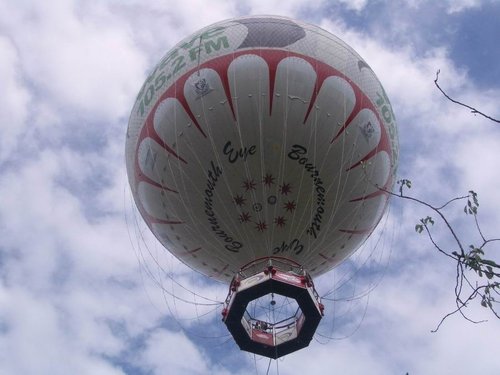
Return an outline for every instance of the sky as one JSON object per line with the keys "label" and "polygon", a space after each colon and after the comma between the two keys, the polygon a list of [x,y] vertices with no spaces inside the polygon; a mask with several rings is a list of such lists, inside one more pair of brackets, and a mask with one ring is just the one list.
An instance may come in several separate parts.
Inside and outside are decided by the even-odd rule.
{"label": "sky", "polygon": [[[336,301],[326,301],[326,315],[310,347],[275,361],[239,351],[220,320],[221,303],[227,294],[226,287],[199,276],[167,254],[148,231],[134,207],[125,171],[124,152],[126,126],[135,97],[152,66],[177,42],[202,27],[221,20],[245,15],[278,14],[318,25],[347,41],[370,65],[382,83],[392,103],[399,127],[400,155],[398,176],[412,180],[411,194],[437,205],[472,189],[479,194],[479,222],[486,238],[499,237],[500,219],[498,151],[500,147],[500,127],[447,101],[433,84],[439,68],[439,82],[451,96],[500,119],[500,22],[500,1],[488,0],[418,0],[398,1],[338,0],[241,1],[163,0],[55,1],[0,0],[0,375],[81,374],[105,375],[208,374],[284,374],[307,373],[364,374],[476,374],[492,375],[500,373],[500,320],[474,302],[467,309],[468,317],[485,323],[473,324],[454,314],[433,334],[442,317],[454,309],[455,268],[449,259],[436,252],[427,238],[414,232],[415,222],[431,213],[410,202],[394,199],[379,229],[349,261],[318,280],[319,293]],[[463,215],[463,201],[445,210],[465,245],[480,243],[472,218]],[[446,249],[454,246],[446,229],[436,224],[436,238]],[[500,261],[494,242],[488,248],[490,258]]]}

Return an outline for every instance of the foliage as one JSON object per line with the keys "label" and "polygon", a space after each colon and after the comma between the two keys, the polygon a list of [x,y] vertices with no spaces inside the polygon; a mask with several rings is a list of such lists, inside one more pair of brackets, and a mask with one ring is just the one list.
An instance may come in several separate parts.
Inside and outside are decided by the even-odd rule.
{"label": "foliage", "polygon": [[[446,250],[436,242],[432,229],[435,223],[434,217],[430,216],[420,219],[415,228],[416,233],[425,233],[433,245],[439,252],[453,260],[456,268],[456,281],[454,291],[455,295],[456,309],[444,316],[434,331],[437,331],[446,318],[454,314],[459,313],[470,322],[478,323],[467,316],[464,310],[472,301],[479,300],[481,306],[490,310],[496,318],[500,319],[500,314],[498,308],[500,292],[500,265],[488,257],[487,252],[490,248],[492,243],[500,241],[500,238],[486,238],[481,231],[478,219],[478,213],[479,203],[477,193],[471,190],[467,195],[454,198],[439,206],[434,206],[420,199],[407,195],[406,191],[411,188],[411,181],[407,179],[402,179],[397,182],[399,186],[399,194],[388,192],[390,194],[406,200],[412,201],[428,208],[447,228],[454,242],[454,251]],[[463,212],[473,218],[475,228],[481,237],[481,244],[472,244],[467,247],[463,245],[463,240],[459,238],[456,230],[448,218],[444,215],[443,210],[452,203],[466,200]]]}
{"label": "foliage", "polygon": [[[477,193],[471,190],[466,195],[451,199],[441,206],[434,206],[420,199],[406,195],[405,191],[411,189],[412,185],[411,181],[407,179],[397,181],[399,194],[387,191],[388,194],[417,203],[430,209],[444,223],[453,239],[455,246],[454,251],[447,251],[436,242],[431,228],[435,225],[434,217],[428,216],[420,219],[414,228],[417,233],[426,233],[432,244],[439,252],[453,260],[456,268],[456,281],[454,291],[455,295],[456,309],[444,316],[433,332],[437,331],[444,321],[450,316],[459,313],[467,320],[476,323],[480,323],[469,318],[464,311],[472,301],[479,300],[481,306],[490,310],[496,318],[500,319],[500,312],[498,308],[500,292],[500,265],[491,259],[487,258],[487,251],[491,249],[491,245],[495,242],[500,241],[500,238],[486,238],[481,231],[478,219],[479,202]],[[479,246],[471,243],[468,247],[464,246],[455,229],[443,212],[444,208],[457,201],[467,200],[463,210],[465,214],[473,218],[475,228],[481,239]],[[475,115],[479,115],[495,123],[500,123],[500,119],[494,118],[469,105],[450,97],[438,83],[440,70],[437,70],[434,83],[438,90],[450,101],[459,106],[467,108]]]}

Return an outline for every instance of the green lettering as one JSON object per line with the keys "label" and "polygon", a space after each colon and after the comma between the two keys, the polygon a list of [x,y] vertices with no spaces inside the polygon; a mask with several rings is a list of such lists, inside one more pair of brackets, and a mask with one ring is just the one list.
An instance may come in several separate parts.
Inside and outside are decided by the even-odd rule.
{"label": "green lettering", "polygon": [[215,43],[213,40],[212,40],[205,42],[204,46],[205,46],[206,53],[208,54],[212,52],[212,50],[216,50],[216,51],[220,50],[222,46],[225,48],[229,48],[229,44],[228,40],[226,36],[223,36],[218,38]]}
{"label": "green lettering", "polygon": [[175,49],[167,54],[165,57],[163,57],[159,64],[159,68],[162,69],[164,69],[171,60],[178,56],[178,49]]}
{"label": "green lettering", "polygon": [[200,53],[201,47],[198,46],[191,49],[189,51],[190,60],[193,61],[197,60]]}
{"label": "green lettering", "polygon": [[141,118],[144,114],[145,110],[144,102],[145,101],[141,100],[139,106],[138,111],[137,109],[137,114],[141,116]]}
{"label": "green lettering", "polygon": [[202,39],[209,39],[214,37],[215,36],[219,35],[224,32],[225,28],[226,27],[219,27],[221,26],[208,30],[201,34]]}
{"label": "green lettering", "polygon": [[156,91],[162,88],[162,87],[165,83],[167,79],[164,72],[162,70],[159,75],[155,80],[155,89]]}
{"label": "green lettering", "polygon": [[189,42],[183,43],[180,47],[186,50],[192,48],[193,45],[196,40],[200,40],[201,42],[201,36],[197,36],[199,35],[195,36],[194,36],[192,40]]}
{"label": "green lettering", "polygon": [[225,27],[216,27],[218,28],[211,29],[206,31],[199,35],[195,35],[189,42],[186,42],[181,45],[181,48],[187,50],[192,48],[195,42],[195,41],[199,40],[200,44],[202,40],[204,40],[212,38],[220,34],[224,31]]}
{"label": "green lettering", "polygon": [[150,104],[155,92],[154,86],[152,85],[150,86],[149,86],[146,92],[144,99],[144,103],[147,107]]}

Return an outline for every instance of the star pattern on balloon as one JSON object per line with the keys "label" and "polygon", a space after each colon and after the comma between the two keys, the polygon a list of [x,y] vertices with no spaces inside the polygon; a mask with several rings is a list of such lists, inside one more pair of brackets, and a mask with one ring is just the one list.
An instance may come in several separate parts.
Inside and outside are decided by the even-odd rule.
{"label": "star pattern on balloon", "polygon": [[[262,233],[273,227],[278,229],[285,228],[289,221],[287,216],[293,213],[297,208],[297,202],[294,193],[293,184],[289,181],[278,183],[276,175],[271,172],[267,172],[260,178],[256,178],[248,175],[241,179],[239,190],[237,189],[232,197],[232,201],[238,213],[238,222],[242,225],[253,224],[253,227],[257,232]],[[258,199],[259,195],[264,197],[261,202]],[[266,216],[272,213],[273,217]]]}
{"label": "star pattern on balloon", "polygon": [[263,181],[264,186],[268,187],[268,188],[272,186],[274,183],[275,178],[274,178],[272,174],[268,173],[264,176],[262,183]]}
{"label": "star pattern on balloon", "polygon": [[291,184],[289,183],[282,183],[284,184],[280,185],[280,190],[281,194],[286,195],[288,195],[292,190]]}
{"label": "star pattern on balloon", "polygon": [[248,178],[244,180],[242,186],[247,192],[250,191],[256,190],[256,182],[252,179]]}
{"label": "star pattern on balloon", "polygon": [[251,217],[250,213],[246,212],[242,212],[239,217],[240,224],[241,223],[245,223],[251,221]]}
{"label": "star pattern on balloon", "polygon": [[276,226],[281,227],[285,226],[286,220],[283,216],[277,216],[274,220],[274,224],[276,224]]}
{"label": "star pattern on balloon", "polygon": [[285,210],[289,212],[293,212],[296,208],[296,204],[295,201],[287,201],[284,205]]}
{"label": "star pattern on balloon", "polygon": [[236,195],[233,199],[234,203],[238,206],[243,206],[245,204],[246,200],[242,195]]}
{"label": "star pattern on balloon", "polygon": [[264,232],[267,228],[267,223],[264,221],[258,221],[256,224],[256,229],[260,232]]}

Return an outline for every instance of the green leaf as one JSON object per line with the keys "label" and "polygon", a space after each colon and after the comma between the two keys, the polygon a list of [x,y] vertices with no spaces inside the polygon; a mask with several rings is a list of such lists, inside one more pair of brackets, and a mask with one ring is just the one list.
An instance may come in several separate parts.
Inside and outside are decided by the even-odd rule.
{"label": "green leaf", "polygon": [[464,208],[464,211],[466,214],[477,215],[479,203],[478,202],[477,193],[473,192],[475,191],[470,190],[469,193],[467,204]]}
{"label": "green leaf", "polygon": [[399,190],[401,196],[403,195],[403,191],[404,187],[407,187],[409,189],[411,188],[412,184],[410,180],[406,179],[402,179],[397,181],[397,184],[400,185]]}
{"label": "green leaf", "polygon": [[485,259],[481,261],[483,262],[483,264],[489,265],[489,266],[497,268],[500,268],[500,265],[499,265],[495,262],[491,260]]}

